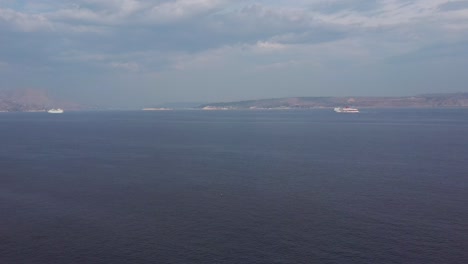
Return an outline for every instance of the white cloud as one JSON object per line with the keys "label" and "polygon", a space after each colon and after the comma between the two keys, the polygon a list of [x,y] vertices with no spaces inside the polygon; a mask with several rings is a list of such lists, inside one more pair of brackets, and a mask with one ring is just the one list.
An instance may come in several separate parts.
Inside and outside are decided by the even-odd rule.
{"label": "white cloud", "polygon": [[98,12],[88,9],[78,8],[73,9],[62,9],[48,15],[55,21],[59,21],[71,23],[72,22],[76,23],[83,22],[90,23],[107,24],[111,22],[111,18],[109,15],[99,14]]}
{"label": "white cloud", "polygon": [[188,18],[200,14],[211,11],[215,9],[220,7],[223,1],[217,0],[177,0],[175,1],[168,1],[152,7],[146,13],[146,20],[150,21],[159,22],[170,22]]}
{"label": "white cloud", "polygon": [[127,71],[135,72],[139,71],[141,67],[140,66],[139,64],[132,62],[113,62],[109,64],[112,68],[121,69]]}
{"label": "white cloud", "polygon": [[445,0],[417,0],[413,1],[391,0],[383,0],[378,2],[379,4],[377,8],[370,11],[362,12],[351,10],[343,10],[329,14],[314,12],[314,18],[325,23],[329,23],[343,26],[362,27],[366,28],[401,25],[411,23],[416,23],[421,20],[430,19],[434,19],[438,17],[439,6],[449,1]]}
{"label": "white cloud", "polygon": [[5,24],[9,27],[16,30],[28,32],[40,30],[49,30],[53,27],[51,22],[42,14],[27,14],[23,13],[10,9],[0,9],[0,26],[1,23]]}
{"label": "white cloud", "polygon": [[57,10],[48,14],[52,18],[56,21],[70,21],[70,23],[91,23],[105,25],[112,25],[116,26],[123,25],[137,25],[141,24],[145,25],[152,24],[170,23],[189,18],[201,14],[212,11],[221,6],[225,2],[220,0],[183,0],[161,1],[156,2],[152,1],[120,0],[107,0],[89,1],[83,1],[83,4],[77,4],[71,7]]}
{"label": "white cloud", "polygon": [[257,50],[261,52],[269,52],[283,50],[287,48],[287,45],[279,43],[272,42],[266,41],[258,41],[255,46],[256,50]]}

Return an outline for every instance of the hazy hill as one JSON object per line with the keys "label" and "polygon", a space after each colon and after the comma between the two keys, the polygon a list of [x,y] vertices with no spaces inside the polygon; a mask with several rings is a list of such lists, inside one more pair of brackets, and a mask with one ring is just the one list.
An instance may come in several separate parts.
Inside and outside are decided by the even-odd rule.
{"label": "hazy hill", "polygon": [[68,110],[82,110],[88,107],[79,104],[58,99],[50,97],[46,91],[38,89],[18,89],[16,90],[0,90],[0,111],[6,111],[10,112],[21,111],[43,111],[52,108],[62,108]]}
{"label": "hazy hill", "polygon": [[400,108],[409,107],[429,108],[436,107],[468,107],[468,93],[453,93],[449,94],[431,94],[406,97],[294,97],[288,98],[266,99],[242,101],[213,103],[199,106],[199,108],[210,110],[211,109],[255,109],[302,108],[327,108],[347,106],[377,108],[402,107]]}

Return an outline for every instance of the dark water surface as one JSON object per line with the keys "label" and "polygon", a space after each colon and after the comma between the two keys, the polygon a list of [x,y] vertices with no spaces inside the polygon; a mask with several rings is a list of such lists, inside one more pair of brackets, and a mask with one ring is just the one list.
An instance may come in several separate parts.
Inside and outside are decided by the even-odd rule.
{"label": "dark water surface", "polygon": [[468,263],[468,110],[367,110],[357,115],[337,114],[330,111],[248,111],[100,112],[66,113],[59,115],[40,113],[0,113],[0,263],[318,263]]}

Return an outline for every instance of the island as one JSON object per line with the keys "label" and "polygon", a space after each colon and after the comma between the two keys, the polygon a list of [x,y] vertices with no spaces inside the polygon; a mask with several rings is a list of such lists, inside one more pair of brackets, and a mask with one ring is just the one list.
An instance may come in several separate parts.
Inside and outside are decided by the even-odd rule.
{"label": "island", "polygon": [[338,97],[294,97],[282,98],[266,99],[213,103],[200,105],[197,109],[206,110],[238,110],[247,109],[251,110],[286,109],[304,109],[331,108],[343,106],[350,106],[362,108],[461,108],[468,107],[468,93],[446,93],[444,94],[430,94],[402,97],[366,97],[362,96]]}
{"label": "island", "polygon": [[91,106],[54,98],[45,90],[39,89],[15,89],[13,90],[0,90],[0,112],[45,112],[51,109],[57,108],[64,109],[68,111],[85,110],[91,110],[96,108]]}

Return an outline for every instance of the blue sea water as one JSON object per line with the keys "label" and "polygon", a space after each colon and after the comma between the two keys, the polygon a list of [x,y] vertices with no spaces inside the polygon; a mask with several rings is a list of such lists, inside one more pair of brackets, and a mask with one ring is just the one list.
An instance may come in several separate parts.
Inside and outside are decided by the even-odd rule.
{"label": "blue sea water", "polygon": [[468,263],[468,109],[412,109],[390,110],[368,109],[359,114],[337,114],[327,110],[299,111],[212,111],[114,112],[67,112],[61,115],[38,113],[0,113],[0,263],[261,263]]}

